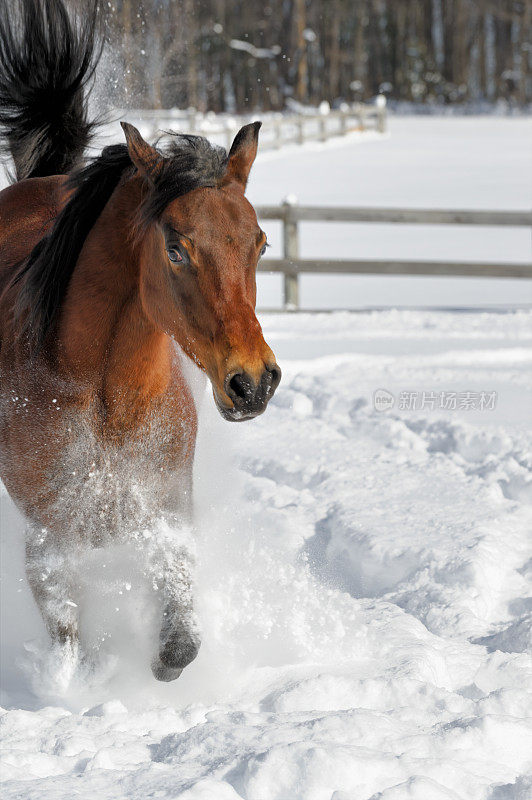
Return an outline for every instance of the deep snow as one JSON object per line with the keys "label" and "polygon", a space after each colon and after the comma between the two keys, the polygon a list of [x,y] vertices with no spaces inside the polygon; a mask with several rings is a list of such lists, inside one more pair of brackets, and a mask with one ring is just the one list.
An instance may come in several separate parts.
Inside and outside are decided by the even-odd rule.
{"label": "deep snow", "polygon": [[[395,311],[263,317],[264,330],[284,369],[283,382],[266,415],[251,424],[234,426],[219,419],[206,392],[197,468],[198,603],[204,639],[200,656],[174,685],[159,685],[150,677],[138,580],[128,566],[116,571],[111,585],[95,578],[95,593],[106,610],[120,608],[121,625],[109,642],[122,653],[119,660],[107,659],[100,674],[72,686],[60,702],[42,673],[42,644],[34,642],[21,657],[22,642],[43,635],[23,577],[16,521],[4,525],[4,653],[8,664],[3,676],[3,799],[100,798],[104,800],[158,798],[274,800],[449,800],[526,800],[531,792],[530,613],[531,436],[524,425],[530,420],[532,319],[530,312],[464,313]],[[374,390],[388,389],[399,399],[401,391],[499,392],[494,410],[374,410]],[[4,521],[14,513],[4,498]],[[194,374],[199,396],[203,382]]]}

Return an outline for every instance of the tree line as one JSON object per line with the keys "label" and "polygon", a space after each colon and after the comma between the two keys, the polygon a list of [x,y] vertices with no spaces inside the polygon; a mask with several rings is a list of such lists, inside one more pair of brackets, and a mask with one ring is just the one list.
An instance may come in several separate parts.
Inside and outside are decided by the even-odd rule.
{"label": "tree line", "polygon": [[116,105],[148,108],[193,107],[202,111],[244,112],[256,109],[279,110],[295,104],[341,103],[368,99],[382,92],[392,100],[418,104],[491,103],[502,100],[520,107],[532,102],[532,0],[260,0],[112,0],[104,8],[108,44],[107,61],[112,76],[106,95]]}

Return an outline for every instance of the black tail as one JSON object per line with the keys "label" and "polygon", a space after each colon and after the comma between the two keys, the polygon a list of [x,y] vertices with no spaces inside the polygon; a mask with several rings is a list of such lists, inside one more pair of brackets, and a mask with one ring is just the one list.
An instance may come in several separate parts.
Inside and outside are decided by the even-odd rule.
{"label": "black tail", "polygon": [[3,150],[11,155],[15,168],[16,180],[67,173],[78,164],[91,137],[94,125],[87,117],[87,90],[101,54],[97,0],[88,0],[84,17],[76,19],[69,15],[62,0],[0,0],[0,130],[3,140]]}

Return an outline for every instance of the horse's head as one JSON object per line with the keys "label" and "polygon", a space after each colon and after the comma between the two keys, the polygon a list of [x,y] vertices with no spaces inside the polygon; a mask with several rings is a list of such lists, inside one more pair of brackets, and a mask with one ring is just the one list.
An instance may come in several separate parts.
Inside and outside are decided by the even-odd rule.
{"label": "horse's head", "polygon": [[211,381],[217,407],[224,418],[235,421],[253,418],[263,412],[279,383],[281,374],[273,353],[264,340],[255,312],[257,263],[266,246],[266,236],[259,226],[254,209],[244,195],[249,172],[256,155],[260,123],[245,125],[236,136],[228,156],[219,148],[214,148],[201,138],[182,136],[167,157],[145,142],[134,127],[123,123],[131,160],[150,186],[142,207],[142,217],[147,229],[141,245],[141,296],[145,311],[156,325],[174,338],[188,355],[206,372]]}

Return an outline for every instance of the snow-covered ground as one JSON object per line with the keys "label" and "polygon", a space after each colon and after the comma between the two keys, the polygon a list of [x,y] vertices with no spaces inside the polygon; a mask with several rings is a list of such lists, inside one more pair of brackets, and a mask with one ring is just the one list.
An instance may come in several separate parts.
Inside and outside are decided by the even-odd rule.
{"label": "snow-covered ground", "polygon": [[[235,426],[218,418],[208,391],[204,398],[197,468],[198,605],[203,633],[201,654],[175,684],[156,684],[149,671],[141,600],[127,566],[108,584],[97,580],[94,591],[128,628],[113,632],[121,658],[106,663],[101,675],[77,683],[59,700],[43,678],[41,645],[42,627],[23,578],[19,520],[4,497],[3,614],[4,666],[3,800],[47,798],[234,800],[528,800],[532,787],[529,772],[532,749],[530,686],[530,528],[532,521],[532,437],[529,426],[532,391],[532,313],[462,313],[392,310],[379,312],[265,316],[261,321],[284,370],[283,382],[267,413],[256,422]],[[396,405],[382,412],[372,405],[375,390],[391,391]],[[446,403],[454,391],[458,409],[438,409],[442,391]],[[480,411],[481,396],[498,396]]]}
{"label": "snow-covered ground", "polygon": [[[2,763],[2,800],[146,800],[530,800],[532,737],[530,606],[532,495],[532,310],[498,312],[413,310],[261,316],[265,334],[283,368],[283,381],[265,416],[237,427],[220,419],[199,375],[190,371],[202,409],[196,473],[197,605],[204,637],[200,655],[175,684],[157,684],[150,672],[151,611],[143,580],[123,552],[108,552],[93,564],[81,618],[87,641],[101,641],[102,665],[93,675],[79,674],[65,690],[46,655],[46,636],[23,574],[22,521],[5,494],[1,495]],[[357,137],[265,155],[255,165],[249,194],[255,203],[272,203],[293,192],[304,203],[513,208],[530,207],[530,120],[391,118],[391,137],[372,141]],[[529,260],[529,232],[521,230],[309,225],[302,232],[302,254]],[[303,301],[308,305],[504,306],[530,304],[530,282],[328,276],[302,279]],[[272,305],[280,299],[278,278],[260,278],[260,304]],[[265,223],[275,254],[280,236],[274,223]]]}

